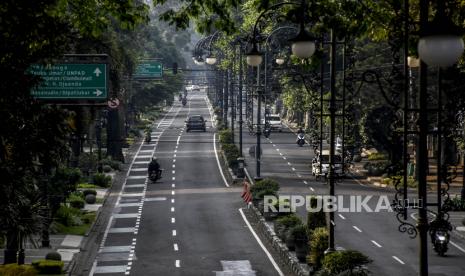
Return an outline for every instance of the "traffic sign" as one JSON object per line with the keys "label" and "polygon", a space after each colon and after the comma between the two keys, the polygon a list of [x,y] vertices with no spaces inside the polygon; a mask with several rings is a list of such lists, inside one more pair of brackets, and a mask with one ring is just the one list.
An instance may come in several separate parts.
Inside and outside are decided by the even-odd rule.
{"label": "traffic sign", "polygon": [[35,64],[28,69],[30,73],[41,77],[43,81],[40,85],[32,90],[32,94],[35,98],[44,99],[71,99],[94,100],[107,100],[108,91],[107,64],[72,64],[65,63],[61,64],[45,65]]}
{"label": "traffic sign", "polygon": [[146,61],[141,61],[137,67],[135,72],[133,76],[135,78],[162,78],[163,74],[163,66],[161,62],[160,61],[148,60],[144,60]]}
{"label": "traffic sign", "polygon": [[107,103],[109,108],[114,109],[118,107],[120,103],[119,99],[117,98],[112,98],[110,99],[109,99]]}

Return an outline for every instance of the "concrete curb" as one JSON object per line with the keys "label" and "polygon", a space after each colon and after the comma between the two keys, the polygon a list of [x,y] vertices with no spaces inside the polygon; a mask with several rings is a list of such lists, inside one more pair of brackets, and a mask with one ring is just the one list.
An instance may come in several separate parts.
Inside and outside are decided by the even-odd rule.
{"label": "concrete curb", "polygon": [[256,227],[259,232],[265,236],[267,240],[272,246],[275,251],[276,251],[280,258],[279,262],[283,265],[287,266],[295,275],[302,276],[306,276],[310,275],[311,268],[307,264],[299,262],[295,255],[290,252],[285,244],[275,233],[273,227],[267,224],[265,220],[261,214],[255,206],[251,205],[252,212],[251,213],[256,221],[258,222]]}

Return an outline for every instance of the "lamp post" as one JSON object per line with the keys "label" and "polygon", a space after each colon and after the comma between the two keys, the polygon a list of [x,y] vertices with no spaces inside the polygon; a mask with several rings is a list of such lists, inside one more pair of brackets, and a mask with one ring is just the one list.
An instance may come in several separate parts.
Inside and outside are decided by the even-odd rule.
{"label": "lamp post", "polygon": [[[255,22],[250,42],[252,46],[249,52],[247,52],[247,63],[249,66],[256,67],[257,71],[257,125],[257,129],[256,133],[257,139],[257,145],[255,151],[257,163],[256,166],[256,179],[261,179],[260,171],[261,157],[261,103],[261,97],[260,80],[259,76],[260,72],[260,66],[263,60],[262,53],[258,51],[257,41],[258,31],[258,24],[260,21],[269,11],[274,10],[285,5],[298,5],[298,2],[280,2],[268,8],[260,13]],[[305,0],[300,0],[300,9],[302,13],[300,19],[300,27],[298,35],[294,38],[290,40],[292,43],[292,50],[293,54],[302,59],[311,57],[315,51],[315,43],[313,38],[305,31],[304,24],[304,17],[306,8],[306,4]]]}

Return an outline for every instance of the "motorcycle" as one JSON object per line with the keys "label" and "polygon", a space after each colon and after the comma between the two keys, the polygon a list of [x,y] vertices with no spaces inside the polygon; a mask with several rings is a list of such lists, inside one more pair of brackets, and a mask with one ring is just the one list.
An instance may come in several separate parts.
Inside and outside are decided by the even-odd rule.
{"label": "motorcycle", "polygon": [[149,144],[151,141],[151,134],[150,133],[146,133],[145,140],[145,142]]}
{"label": "motorcycle", "polygon": [[303,133],[299,133],[297,137],[297,139],[296,143],[301,147],[305,144],[305,135]]}
{"label": "motorcycle", "polygon": [[184,107],[187,103],[187,100],[188,99],[184,98],[182,100],[182,104]]}
{"label": "motorcycle", "polygon": [[438,254],[440,256],[444,256],[448,249],[449,237],[449,235],[447,231],[439,229],[440,230],[437,230],[432,234],[434,251],[435,250]]}
{"label": "motorcycle", "polygon": [[156,181],[161,179],[162,177],[162,171],[164,170],[160,169],[157,171],[153,171],[149,176],[149,180],[153,182],[151,183],[155,183]]}

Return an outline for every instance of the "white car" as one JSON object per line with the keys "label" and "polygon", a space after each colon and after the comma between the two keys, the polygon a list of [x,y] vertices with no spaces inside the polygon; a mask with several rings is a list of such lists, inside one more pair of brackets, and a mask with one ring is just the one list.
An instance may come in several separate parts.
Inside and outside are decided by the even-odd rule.
{"label": "white car", "polygon": [[[312,175],[317,176],[315,177],[323,176],[327,177],[329,172],[329,150],[323,150],[321,154],[317,152],[317,155],[312,162]],[[344,176],[342,160],[342,156],[341,155],[336,153],[334,156],[335,158],[335,170],[334,172],[338,178]],[[320,169],[320,163],[321,165],[321,172]]]}
{"label": "white car", "polygon": [[267,116],[267,120],[269,123],[272,131],[275,130],[282,132],[283,126],[283,125],[280,118],[279,114],[271,114]]}

